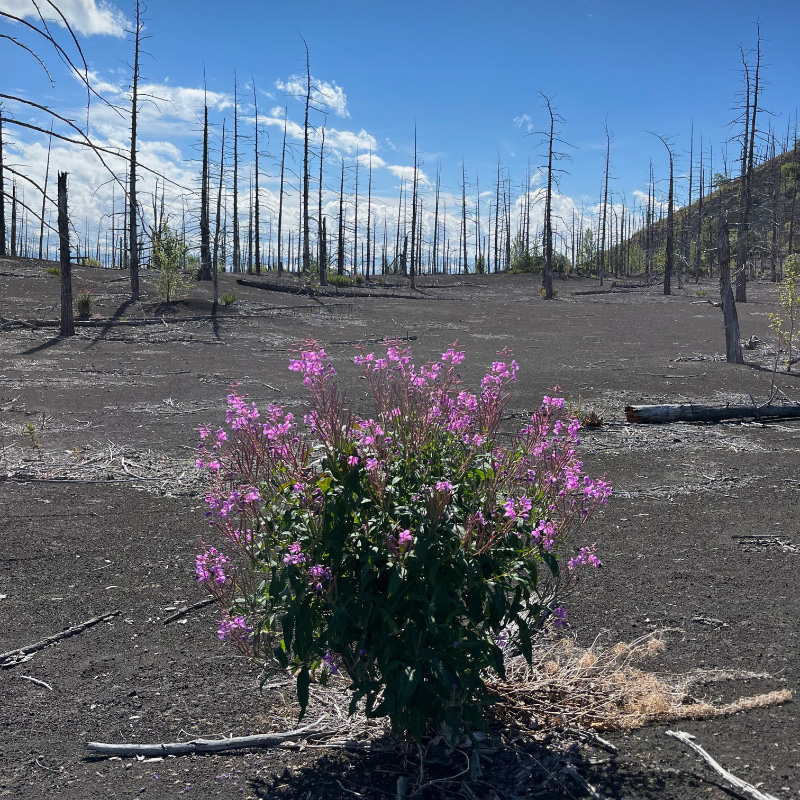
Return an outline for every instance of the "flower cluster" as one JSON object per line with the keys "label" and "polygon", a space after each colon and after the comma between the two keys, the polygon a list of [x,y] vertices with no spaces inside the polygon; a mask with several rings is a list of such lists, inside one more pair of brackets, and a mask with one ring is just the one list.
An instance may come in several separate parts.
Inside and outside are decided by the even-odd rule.
{"label": "flower cluster", "polygon": [[[344,671],[352,682],[354,708],[361,700],[368,716],[388,715],[395,730],[420,738],[431,725],[482,725],[488,672],[504,673],[504,649],[512,638],[523,654],[530,654],[532,637],[545,626],[565,627],[567,613],[560,597],[583,565],[600,566],[595,547],[574,547],[569,540],[612,493],[608,482],[585,475],[579,455],[579,422],[567,415],[563,398],[550,395],[515,436],[500,438],[501,421],[519,366],[504,350],[492,364],[475,394],[463,388],[458,370],[466,355],[455,344],[430,363],[416,365],[407,346],[389,341],[383,355],[359,351],[354,360],[375,404],[364,417],[348,406],[336,372],[318,343],[304,342],[288,367],[300,375],[309,395],[300,424],[280,405],[261,411],[235,388],[228,394],[225,426],[201,426],[197,463],[207,477],[207,520],[220,534],[230,555],[206,545],[197,557],[197,576],[227,609],[218,634],[261,660],[273,657],[295,674],[301,708],[307,706],[310,678]],[[260,633],[251,638],[247,619]]]}
{"label": "flower cluster", "polygon": [[197,554],[196,559],[196,576],[198,581],[212,583],[219,586],[225,583],[228,578],[224,570],[230,565],[231,561],[227,556],[221,553],[215,547],[209,547],[203,552]]}
{"label": "flower cluster", "polygon": [[252,632],[252,628],[248,625],[243,616],[232,616],[226,613],[220,621],[218,631],[218,638],[222,641],[238,640],[239,641],[246,640]]}

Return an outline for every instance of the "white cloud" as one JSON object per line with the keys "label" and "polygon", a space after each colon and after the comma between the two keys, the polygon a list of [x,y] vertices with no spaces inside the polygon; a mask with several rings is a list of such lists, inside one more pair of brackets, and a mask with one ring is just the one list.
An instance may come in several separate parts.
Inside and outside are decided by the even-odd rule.
{"label": "white cloud", "polygon": [[[338,116],[345,117],[350,116],[347,106],[347,98],[342,87],[338,86],[335,82],[331,83],[317,79],[311,76],[311,103],[318,109],[324,111],[331,111]],[[307,90],[307,77],[293,73],[286,81],[276,80],[275,85],[278,90],[298,98],[305,98]]]}
{"label": "white cloud", "polygon": [[[378,141],[363,129],[357,132],[325,127],[325,148],[346,155],[365,154],[378,148]],[[266,118],[259,115],[259,123],[281,129],[286,126],[287,138],[299,141],[304,140],[304,129],[302,125],[290,119],[284,117],[284,109],[280,107],[274,107]],[[317,146],[321,141],[321,127],[317,127],[310,130],[308,139]]]}
{"label": "white cloud", "polygon": [[[197,134],[201,120],[204,100],[208,103],[209,110],[220,112],[233,107],[233,95],[205,90],[201,87],[187,87],[175,86],[165,83],[140,83],[138,89],[141,102],[138,119],[139,132],[144,136],[177,137]],[[108,100],[116,106],[118,110],[98,102],[93,102],[90,117],[93,130],[106,138],[124,141],[129,135],[129,120],[131,97],[127,86],[106,80],[97,74],[89,72],[91,85]]]}
{"label": "white cloud", "polygon": [[[111,4],[100,0],[59,0],[57,5],[71,27],[78,33],[85,36],[98,35],[123,36],[130,25],[121,11]],[[0,10],[24,19],[39,21],[39,14],[33,0],[0,0]],[[44,0],[38,6],[47,22],[54,22],[63,27],[63,20],[53,9],[49,3]]]}
{"label": "white cloud", "polygon": [[[412,182],[414,177],[414,170],[413,165],[385,165],[390,173],[401,179],[405,179],[406,182]],[[417,167],[417,179],[419,184],[426,185],[430,185],[430,181],[427,174]]]}
{"label": "white cloud", "polygon": [[526,132],[531,132],[533,129],[533,125],[532,120],[529,114],[525,113],[520,116],[513,118],[513,122],[518,126],[516,127],[525,128]]}

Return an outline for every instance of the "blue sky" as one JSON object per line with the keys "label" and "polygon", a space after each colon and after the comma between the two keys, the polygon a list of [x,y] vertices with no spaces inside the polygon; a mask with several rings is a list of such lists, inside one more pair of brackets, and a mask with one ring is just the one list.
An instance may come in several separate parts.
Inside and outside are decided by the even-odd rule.
{"label": "blue sky", "polygon": [[[305,73],[304,36],[309,46],[312,76],[332,105],[325,122],[331,163],[324,182],[330,191],[337,187],[340,155],[348,162],[373,147],[376,195],[393,208],[403,170],[412,164],[415,123],[424,174],[433,179],[438,162],[453,211],[460,195],[461,159],[466,163],[469,195],[474,195],[476,176],[489,204],[498,155],[517,186],[523,182],[529,158],[534,171],[544,160],[538,136],[525,134],[546,124],[539,91],[549,94],[565,121],[559,128],[572,156],[562,180],[562,212],[597,204],[602,181],[606,123],[614,136],[611,152],[612,191],[617,199],[646,191],[650,157],[659,178],[667,176],[666,150],[648,131],[656,131],[675,141],[678,173],[688,172],[690,129],[713,150],[715,172],[722,170],[722,153],[742,85],[739,45],[749,51],[756,45],[756,21],[761,22],[763,105],[774,116],[760,118],[783,135],[798,106],[800,2],[777,0],[757,5],[739,0],[679,0],[668,3],[597,0],[454,2],[448,0],[326,3],[308,0],[285,3],[239,0],[223,5],[205,0],[152,0],[145,14],[148,38],[142,65],[143,81],[172,103],[149,108],[142,127],[142,159],[187,186],[197,175],[197,120],[204,68],[217,135],[224,116],[230,128],[234,70],[238,73],[243,104],[242,133],[252,130],[252,81],[256,83],[263,134],[265,205],[272,203],[281,132],[279,108],[286,106],[291,123],[302,123],[302,103],[292,96],[291,76]],[[132,4],[65,0],[59,4],[76,26],[97,86],[122,103],[133,49],[121,29],[132,16]],[[36,99],[80,120],[81,92],[52,52],[39,48],[51,67],[57,85],[52,89],[32,58],[6,41],[0,41],[4,92]],[[102,179],[83,154],[58,153],[83,204],[97,212],[107,200],[107,189],[92,195],[79,188]],[[94,103],[92,113],[93,133],[104,142],[124,145],[126,122]],[[17,163],[40,170],[42,139],[12,128]],[[31,0],[0,0],[0,10],[23,16],[32,9]],[[0,19],[1,32],[22,37],[19,27]],[[729,148],[729,168],[735,170],[736,147]],[[6,115],[28,113],[9,106]]]}

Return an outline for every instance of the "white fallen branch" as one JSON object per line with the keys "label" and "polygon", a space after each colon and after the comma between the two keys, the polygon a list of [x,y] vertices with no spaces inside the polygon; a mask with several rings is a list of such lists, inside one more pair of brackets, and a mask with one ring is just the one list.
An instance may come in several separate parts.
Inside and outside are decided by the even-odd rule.
{"label": "white fallen branch", "polygon": [[121,744],[90,742],[85,743],[86,749],[96,754],[104,756],[149,756],[186,755],[202,753],[215,753],[248,748],[269,748],[300,739],[325,738],[341,733],[341,729],[322,729],[310,725],[292,731],[254,735],[221,739],[210,739],[200,738],[185,742],[180,742],[145,744]]}
{"label": "white fallen branch", "polygon": [[0,654],[0,668],[11,668],[24,660],[24,656],[42,649],[57,642],[70,637],[121,613],[119,610],[115,610],[70,627],[59,633],[49,636],[42,640],[32,644]]}
{"label": "white fallen branch", "polygon": [[53,691],[52,686],[44,681],[38,679],[31,676],[23,675],[18,675],[19,678],[29,681],[33,683],[41,686],[48,689],[48,690]]}
{"label": "white fallen branch", "polygon": [[723,767],[702,747],[694,742],[694,736],[685,732],[667,730],[666,734],[675,738],[682,742],[699,755],[727,782],[742,795],[753,800],[779,800],[774,796],[763,792],[751,784],[737,777]]}

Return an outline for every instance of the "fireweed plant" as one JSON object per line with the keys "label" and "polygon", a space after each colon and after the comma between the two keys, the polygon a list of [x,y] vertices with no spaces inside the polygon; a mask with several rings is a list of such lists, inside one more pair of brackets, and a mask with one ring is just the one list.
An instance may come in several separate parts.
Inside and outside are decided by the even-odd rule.
{"label": "fireweed plant", "polygon": [[307,706],[311,680],[342,672],[350,679],[352,713],[362,704],[368,717],[389,716],[394,733],[420,739],[445,723],[452,731],[483,727],[487,677],[504,674],[504,649],[514,645],[530,660],[533,637],[546,625],[565,626],[566,611],[558,599],[582,565],[600,565],[594,546],[569,549],[568,539],[612,493],[608,483],[585,476],[577,451],[579,422],[566,416],[563,399],[549,396],[513,438],[500,444],[499,426],[518,367],[514,361],[495,361],[476,394],[462,390],[458,368],[465,354],[451,347],[436,361],[418,367],[399,342],[387,343],[385,358],[372,353],[355,356],[374,400],[374,417],[363,418],[348,409],[336,372],[317,342],[305,342],[288,368],[301,376],[309,396],[302,426],[279,404],[260,411],[234,388],[227,398],[226,424],[215,431],[203,425],[197,464],[208,476],[207,517],[220,536],[216,546],[203,545],[196,558],[197,578],[226,609],[218,634],[263,663],[272,657],[295,674],[301,717]]}

